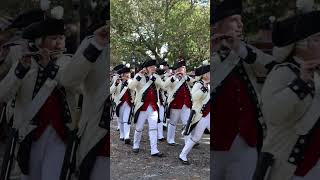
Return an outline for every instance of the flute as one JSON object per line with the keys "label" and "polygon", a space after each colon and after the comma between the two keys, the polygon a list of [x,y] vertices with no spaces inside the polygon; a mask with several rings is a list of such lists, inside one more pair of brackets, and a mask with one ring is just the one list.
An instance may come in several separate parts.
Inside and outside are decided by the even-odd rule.
{"label": "flute", "polygon": [[[49,52],[50,57],[52,55],[62,54],[62,53],[66,52],[66,49],[62,50],[58,50],[50,51]],[[24,55],[28,56],[32,56],[41,55],[40,51],[36,51],[34,52],[28,52]]]}

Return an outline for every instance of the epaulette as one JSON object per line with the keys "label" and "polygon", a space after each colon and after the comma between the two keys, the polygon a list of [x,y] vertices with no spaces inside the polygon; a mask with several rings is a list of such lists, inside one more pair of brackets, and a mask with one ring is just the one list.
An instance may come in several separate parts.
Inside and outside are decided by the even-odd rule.
{"label": "epaulette", "polygon": [[201,84],[204,85],[204,82],[201,80],[197,82]]}
{"label": "epaulette", "polygon": [[286,67],[293,71],[295,74],[300,74],[300,70],[298,66],[292,63],[282,63],[277,65],[273,68],[276,70],[283,67]]}

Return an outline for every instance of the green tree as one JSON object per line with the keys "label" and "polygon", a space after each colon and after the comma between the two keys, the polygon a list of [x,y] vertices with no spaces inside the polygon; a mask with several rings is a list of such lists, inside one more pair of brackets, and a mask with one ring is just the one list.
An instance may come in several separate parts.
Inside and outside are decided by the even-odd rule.
{"label": "green tree", "polygon": [[175,60],[181,57],[185,58],[191,67],[197,66],[204,60],[209,58],[209,33],[210,29],[209,24],[210,13],[209,8],[209,2],[205,1],[175,0],[112,0],[111,5],[111,63],[116,64],[122,61],[131,62],[133,56],[139,63],[150,57],[154,58],[158,61],[168,58],[169,63],[173,64]]}
{"label": "green tree", "polygon": [[[296,9],[296,0],[267,0],[269,1],[261,0],[244,0],[243,6],[244,8],[244,15],[246,32],[249,33],[255,33],[265,22],[268,18],[268,17],[273,16],[277,18],[277,19],[281,18],[286,17],[295,13]],[[315,3],[318,4],[320,3],[320,0],[315,0]]]}

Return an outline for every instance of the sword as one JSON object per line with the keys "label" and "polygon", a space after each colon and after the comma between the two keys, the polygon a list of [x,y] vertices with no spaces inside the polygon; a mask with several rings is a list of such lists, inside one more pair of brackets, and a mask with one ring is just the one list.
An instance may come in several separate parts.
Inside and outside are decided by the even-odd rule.
{"label": "sword", "polygon": [[74,129],[70,132],[68,141],[65,154],[63,163],[60,176],[60,180],[71,180],[72,178],[72,174],[74,174],[76,169],[76,153],[80,143],[80,139],[77,134],[78,132],[78,126],[80,119],[82,103],[82,99],[80,94],[78,101],[78,106],[76,109],[76,113],[75,120],[73,126]]}
{"label": "sword", "polygon": [[14,156],[15,150],[18,140],[18,130],[11,128],[10,136],[9,137],[9,141],[7,145],[5,153],[3,162],[2,163],[1,173],[0,178],[2,180],[10,180],[10,176],[12,168],[12,166],[14,163]]}
{"label": "sword", "polygon": [[132,120],[133,116],[134,118],[134,112],[135,106],[134,104],[131,108],[129,117],[128,122],[128,124],[131,124]]}
{"label": "sword", "polygon": [[190,134],[190,126],[193,118],[196,112],[194,111],[196,110],[191,110],[190,113],[189,118],[186,125],[183,130],[182,133],[182,135],[186,136]]}
{"label": "sword", "polygon": [[164,105],[164,117],[163,115],[164,119],[163,117],[163,123],[166,124],[167,115],[168,107],[168,96],[166,96],[166,99]]}
{"label": "sword", "polygon": [[61,171],[60,180],[70,180],[72,179],[72,175],[75,171],[76,167],[76,152],[78,148],[80,142],[80,138],[77,135],[78,129],[76,129],[71,132],[70,133],[69,142],[66,149],[65,156],[63,163],[62,169]]}

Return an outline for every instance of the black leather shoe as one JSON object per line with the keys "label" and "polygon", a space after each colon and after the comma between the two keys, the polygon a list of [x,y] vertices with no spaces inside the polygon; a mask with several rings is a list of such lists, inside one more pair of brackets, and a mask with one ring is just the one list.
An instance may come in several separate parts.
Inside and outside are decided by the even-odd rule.
{"label": "black leather shoe", "polygon": [[165,126],[163,126],[163,131],[166,131],[167,129],[167,127]]}
{"label": "black leather shoe", "polygon": [[162,142],[163,141],[167,139],[164,138],[160,138],[162,139],[157,139]]}
{"label": "black leather shoe", "polygon": [[183,163],[182,164],[186,165],[190,165],[190,163],[191,162],[187,161],[182,160],[179,156],[179,160]]}
{"label": "black leather shoe", "polygon": [[130,139],[125,139],[124,142],[125,140],[125,144],[131,145],[131,143]]}
{"label": "black leather shoe", "polygon": [[120,141],[124,141],[124,138],[120,138]]}
{"label": "black leather shoe", "polygon": [[159,152],[155,154],[150,155],[152,156],[157,157],[163,157],[165,155],[163,153]]}
{"label": "black leather shoe", "polygon": [[135,153],[138,153],[139,151],[139,149],[133,149],[134,154]]}
{"label": "black leather shoe", "polygon": [[175,143],[168,143],[169,146],[175,146],[177,144]]}
{"label": "black leather shoe", "polygon": [[193,146],[196,147],[200,146],[200,143],[197,143]]}

